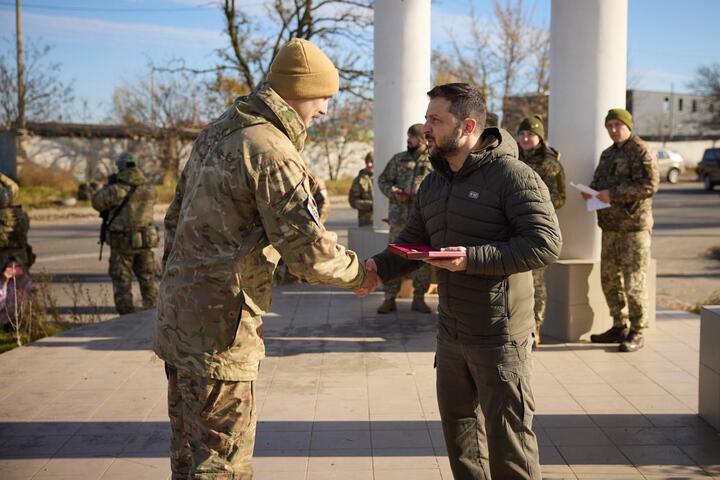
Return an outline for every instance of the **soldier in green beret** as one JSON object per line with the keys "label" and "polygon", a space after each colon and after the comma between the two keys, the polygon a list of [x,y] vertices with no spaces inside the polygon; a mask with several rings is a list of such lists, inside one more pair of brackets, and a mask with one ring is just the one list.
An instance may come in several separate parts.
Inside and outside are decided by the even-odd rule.
{"label": "soldier in green beret", "polygon": [[[542,119],[539,115],[532,115],[522,120],[519,126],[517,141],[520,148],[519,159],[532,168],[541,178],[549,190],[552,203],[556,210],[562,207],[566,201],[565,178],[564,169],[559,161],[560,153],[548,145],[545,140],[545,131]],[[547,292],[544,278],[545,266],[532,271],[534,281],[535,293],[534,313],[536,326],[534,344],[539,345],[541,340],[540,331],[545,315]]]}
{"label": "soldier in green beret", "polygon": [[[613,144],[602,153],[590,187],[599,191],[597,198],[610,204],[609,208],[597,211],[598,224],[602,230],[601,275],[602,286],[613,321],[613,327],[601,334],[591,335],[591,341],[595,343],[620,343],[619,350],[623,352],[635,352],[644,346],[643,329],[647,326],[648,309],[647,270],[650,257],[651,233],[653,224],[652,199],[659,187],[659,173],[656,157],[647,144],[634,133],[632,115],[626,109],[610,109],[605,119],[605,125]],[[582,194],[587,200],[590,195]]]}

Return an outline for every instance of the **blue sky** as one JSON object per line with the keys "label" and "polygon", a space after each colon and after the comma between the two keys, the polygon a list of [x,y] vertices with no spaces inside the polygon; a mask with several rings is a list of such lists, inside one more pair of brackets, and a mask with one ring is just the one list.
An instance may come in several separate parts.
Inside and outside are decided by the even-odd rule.
{"label": "blue sky", "polygon": [[[182,56],[188,65],[202,67],[213,65],[215,58],[214,50],[224,45],[221,12],[205,0],[24,0],[24,33],[26,39],[40,39],[55,46],[52,59],[63,64],[62,74],[65,80],[74,80],[76,97],[88,100],[94,119],[101,119],[110,106],[113,88],[125,79],[131,80],[144,71],[149,60],[159,63]],[[628,51],[629,87],[655,90],[669,90],[672,82],[676,91],[685,91],[698,66],[720,61],[720,34],[717,29],[717,20],[720,16],[720,0],[629,0]],[[434,46],[441,45],[448,39],[448,20],[464,14],[471,3],[481,16],[491,16],[492,0],[436,0],[432,5],[434,18],[432,37]],[[14,34],[14,0],[0,0],[0,35],[11,41]],[[533,10],[533,21],[539,26],[548,26],[550,13],[550,0],[525,0]],[[263,15],[262,0],[237,0],[246,10]],[[0,53],[14,56],[14,44],[8,40],[0,44]]]}

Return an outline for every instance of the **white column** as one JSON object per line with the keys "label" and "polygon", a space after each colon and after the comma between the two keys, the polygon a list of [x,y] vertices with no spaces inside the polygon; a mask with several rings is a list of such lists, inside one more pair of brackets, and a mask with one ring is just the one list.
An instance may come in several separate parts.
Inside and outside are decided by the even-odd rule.
{"label": "white column", "polygon": [[[626,104],[627,44],[627,0],[552,0],[550,60],[549,143],[559,150],[568,181],[589,184],[601,152],[612,144],[604,127],[604,117],[610,108],[624,108]],[[567,204],[558,211],[564,242],[561,259],[598,259],[600,252],[600,231],[597,226],[595,214],[586,212],[584,203],[575,189],[569,186]]]}
{"label": "white column", "polygon": [[[392,155],[406,149],[406,131],[411,124],[423,122],[428,100],[426,94],[430,87],[431,32],[430,25],[431,0],[377,0],[374,5],[374,168],[376,180],[383,170]],[[374,198],[374,228],[386,229],[387,225],[380,220],[388,215],[388,200],[377,188],[377,180]]]}

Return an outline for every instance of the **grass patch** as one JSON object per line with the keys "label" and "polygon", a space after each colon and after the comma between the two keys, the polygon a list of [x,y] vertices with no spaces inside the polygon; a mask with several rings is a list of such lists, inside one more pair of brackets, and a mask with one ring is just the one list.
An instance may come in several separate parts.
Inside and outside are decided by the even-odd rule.
{"label": "grass patch", "polygon": [[[75,326],[77,325],[69,322],[49,322],[44,324],[41,330],[34,331],[28,336],[24,331],[21,335],[22,344],[26,344],[38,340],[47,336],[55,335]],[[14,332],[7,332],[3,330],[0,330],[0,354],[18,347]]]}
{"label": "grass patch", "polygon": [[353,181],[353,177],[345,177],[335,180],[330,180],[326,181],[326,184],[329,195],[338,196],[347,196],[350,190]]}
{"label": "grass patch", "polygon": [[80,182],[69,172],[55,168],[42,166],[27,162],[19,166],[18,183],[21,188],[15,203],[31,208],[39,208],[57,205],[57,201],[71,197],[75,197]]}

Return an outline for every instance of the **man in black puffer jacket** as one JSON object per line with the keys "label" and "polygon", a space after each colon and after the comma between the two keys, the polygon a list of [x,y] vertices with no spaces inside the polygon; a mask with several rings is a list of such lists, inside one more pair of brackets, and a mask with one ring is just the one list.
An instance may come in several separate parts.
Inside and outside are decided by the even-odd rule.
{"label": "man in black puffer jacket", "polygon": [[[439,324],[436,357],[438,402],[451,468],[456,479],[541,479],[537,442],[531,427],[535,407],[530,384],[532,334],[534,327],[532,270],[546,266],[557,259],[561,248],[561,234],[549,193],[541,178],[529,167],[517,160],[517,145],[508,133],[497,128],[485,128],[485,107],[480,90],[465,84],[448,84],[432,88],[423,131],[428,140],[434,172],[428,175],[420,187],[406,227],[397,238],[396,243],[423,243],[437,249],[457,250],[460,256],[456,259],[427,261],[438,268]],[[384,282],[407,274],[420,266],[420,262],[407,260],[386,250],[367,261],[367,269],[376,270]]]}

